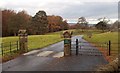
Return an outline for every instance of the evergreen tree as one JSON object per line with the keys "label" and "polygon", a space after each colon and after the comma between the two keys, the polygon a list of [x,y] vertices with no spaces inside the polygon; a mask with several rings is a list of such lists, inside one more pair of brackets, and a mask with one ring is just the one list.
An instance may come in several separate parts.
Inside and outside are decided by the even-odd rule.
{"label": "evergreen tree", "polygon": [[45,34],[47,32],[48,28],[47,26],[48,26],[47,16],[45,12],[46,11],[40,11],[36,13],[36,14],[32,19],[32,26],[33,30],[35,33],[36,34]]}

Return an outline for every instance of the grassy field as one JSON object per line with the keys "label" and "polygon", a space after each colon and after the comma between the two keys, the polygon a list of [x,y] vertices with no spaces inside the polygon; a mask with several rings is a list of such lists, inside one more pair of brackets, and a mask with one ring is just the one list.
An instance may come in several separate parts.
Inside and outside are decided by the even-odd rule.
{"label": "grassy field", "polygon": [[118,43],[118,32],[107,32],[105,33],[97,34],[93,34],[92,38],[88,38],[88,36],[86,35],[83,37],[87,40],[93,42],[106,42],[110,40],[112,41],[110,42],[117,43]]}
{"label": "grassy field", "polygon": [[[110,40],[111,42],[111,52],[114,53],[118,53],[118,32],[105,32],[107,33],[96,34],[92,34],[94,35],[90,38],[89,39],[87,35],[84,36],[84,39],[90,42],[107,42]],[[98,44],[96,44],[96,45],[97,45]],[[95,43],[94,43],[94,44],[95,44]]]}
{"label": "grassy field", "polygon": [[83,31],[79,29],[75,29],[70,31],[73,31],[73,35],[86,35],[90,33],[93,34],[98,34],[103,32],[100,30],[95,30],[97,29],[91,30],[92,29],[83,30]]}
{"label": "grassy field", "polygon": [[49,45],[60,41],[64,39],[60,37],[62,36],[55,34],[50,34],[52,35],[48,34],[50,35],[39,35],[29,36],[28,39],[28,46],[29,50],[35,49],[38,48],[42,48]]}
{"label": "grassy field", "polygon": [[[55,32],[57,33],[51,33],[44,35],[32,35],[28,36],[28,49],[30,50],[38,48],[41,48],[49,45],[60,41],[64,39],[62,38],[61,37],[60,32]],[[15,37],[4,37],[2,38],[2,42],[6,44],[7,45],[6,43],[13,42],[15,42],[19,40],[19,37],[17,36]]]}

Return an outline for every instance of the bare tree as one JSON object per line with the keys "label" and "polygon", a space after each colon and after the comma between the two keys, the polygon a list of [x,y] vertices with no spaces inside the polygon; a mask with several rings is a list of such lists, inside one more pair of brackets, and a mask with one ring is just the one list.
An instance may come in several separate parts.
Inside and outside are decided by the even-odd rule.
{"label": "bare tree", "polygon": [[88,23],[85,18],[86,17],[80,17],[78,20],[77,27],[78,25],[78,28],[82,29],[82,33],[84,29],[88,28]]}

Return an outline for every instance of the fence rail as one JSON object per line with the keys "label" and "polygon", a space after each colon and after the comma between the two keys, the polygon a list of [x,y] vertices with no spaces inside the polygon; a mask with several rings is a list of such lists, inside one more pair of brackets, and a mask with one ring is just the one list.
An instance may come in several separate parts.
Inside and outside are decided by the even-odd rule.
{"label": "fence rail", "polygon": [[19,41],[14,41],[16,42],[5,42],[1,43],[1,47],[0,48],[1,50],[0,55],[5,56],[5,55],[14,53],[18,51],[19,51]]}

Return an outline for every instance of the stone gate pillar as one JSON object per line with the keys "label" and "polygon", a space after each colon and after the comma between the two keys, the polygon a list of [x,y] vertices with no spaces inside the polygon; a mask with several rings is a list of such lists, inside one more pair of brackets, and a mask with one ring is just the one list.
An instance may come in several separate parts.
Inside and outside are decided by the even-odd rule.
{"label": "stone gate pillar", "polygon": [[28,51],[28,38],[27,31],[25,30],[19,30],[18,34],[19,36],[19,45],[21,53],[24,53]]}
{"label": "stone gate pillar", "polygon": [[71,54],[71,38],[72,32],[66,31],[64,33],[63,31],[64,41],[64,56],[70,56]]}

